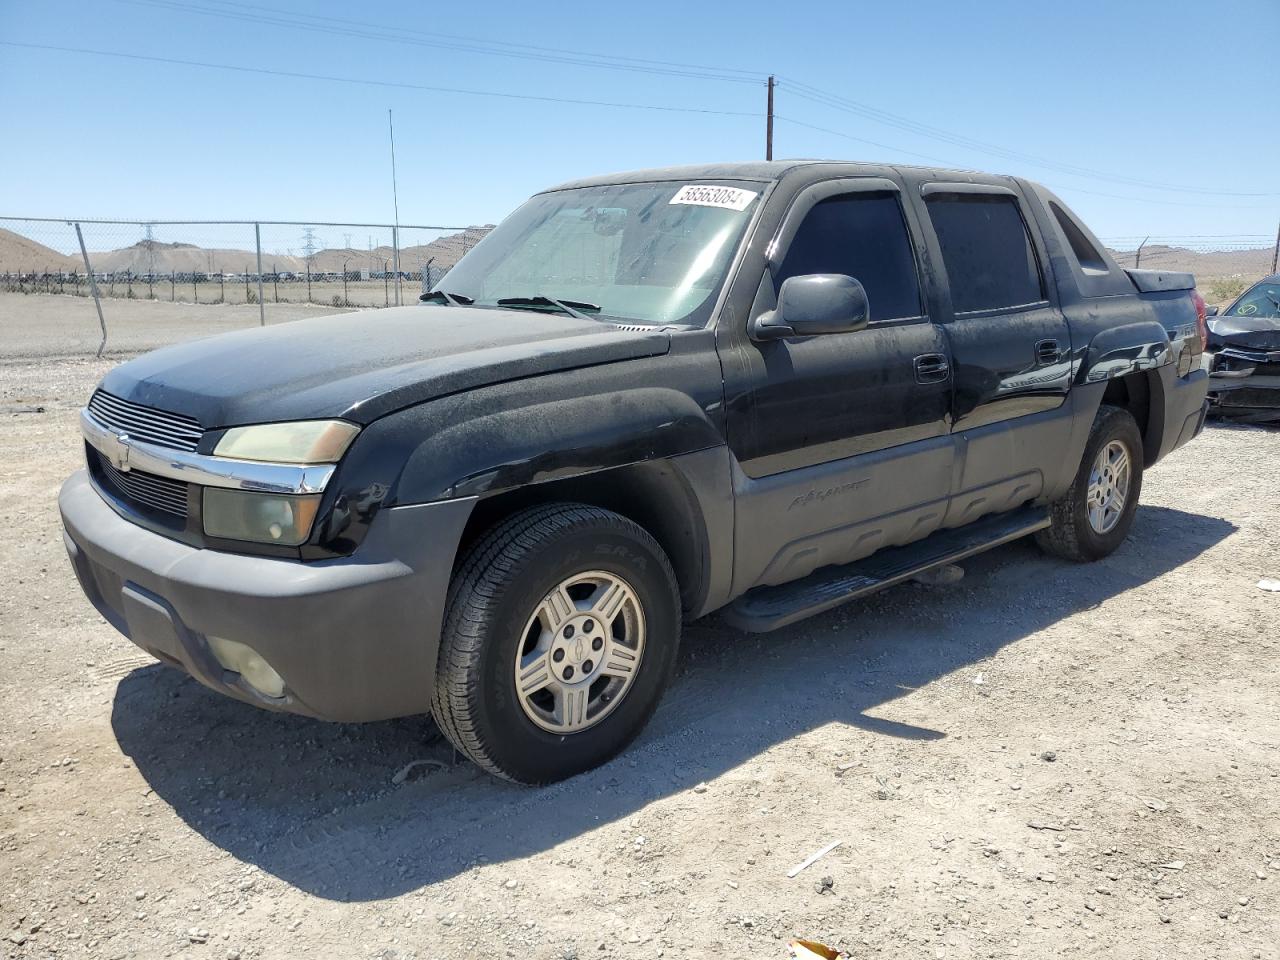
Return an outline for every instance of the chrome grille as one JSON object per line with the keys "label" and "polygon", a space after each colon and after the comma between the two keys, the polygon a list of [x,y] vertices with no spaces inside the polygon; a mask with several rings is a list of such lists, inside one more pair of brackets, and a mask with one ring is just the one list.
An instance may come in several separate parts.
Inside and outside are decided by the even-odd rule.
{"label": "chrome grille", "polygon": [[94,418],[106,426],[140,441],[172,449],[194,452],[202,435],[202,429],[198,421],[191,417],[157,410],[115,397],[97,389],[89,400],[88,408]]}
{"label": "chrome grille", "polygon": [[96,451],[91,451],[95,456],[103,478],[129,501],[185,520],[188,513],[188,484],[178,481],[138,471],[119,471],[104,457]]}

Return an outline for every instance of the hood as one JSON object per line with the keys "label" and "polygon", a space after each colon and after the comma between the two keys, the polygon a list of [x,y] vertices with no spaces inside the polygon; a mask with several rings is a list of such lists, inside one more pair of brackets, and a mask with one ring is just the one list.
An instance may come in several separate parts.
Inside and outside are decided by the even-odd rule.
{"label": "hood", "polygon": [[1211,341],[1215,341],[1220,345],[1234,346],[1246,349],[1271,351],[1280,350],[1280,317],[1223,315],[1208,318],[1207,324],[1211,335]]}
{"label": "hood", "polygon": [[665,354],[670,339],[660,331],[619,328],[606,322],[530,311],[414,305],[313,318],[227,334],[157,350],[113,369],[102,381],[102,389],[122,399],[196,418],[205,429],[301,419],[342,418],[365,424],[398,409],[451,393],[519,378],[603,363]]}

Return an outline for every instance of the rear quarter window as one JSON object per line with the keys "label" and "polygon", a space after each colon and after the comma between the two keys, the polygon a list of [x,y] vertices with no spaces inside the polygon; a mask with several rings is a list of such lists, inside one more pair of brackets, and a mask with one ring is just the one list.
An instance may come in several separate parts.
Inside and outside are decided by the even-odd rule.
{"label": "rear quarter window", "polygon": [[1049,201],[1048,205],[1067,241],[1073,254],[1083,270],[1087,273],[1098,275],[1109,273],[1109,266],[1102,254],[1068,213],[1057,202]]}

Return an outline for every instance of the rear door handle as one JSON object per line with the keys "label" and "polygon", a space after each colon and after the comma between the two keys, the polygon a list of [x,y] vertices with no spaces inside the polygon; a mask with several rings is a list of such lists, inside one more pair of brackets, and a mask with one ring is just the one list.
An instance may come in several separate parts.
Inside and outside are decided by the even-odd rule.
{"label": "rear door handle", "polygon": [[1060,357],[1060,349],[1057,339],[1046,339],[1037,342],[1035,349],[1037,361],[1041,365],[1049,365],[1057,362]]}
{"label": "rear door handle", "polygon": [[915,378],[918,383],[925,384],[944,382],[949,378],[949,362],[945,354],[931,353],[918,356],[914,358]]}

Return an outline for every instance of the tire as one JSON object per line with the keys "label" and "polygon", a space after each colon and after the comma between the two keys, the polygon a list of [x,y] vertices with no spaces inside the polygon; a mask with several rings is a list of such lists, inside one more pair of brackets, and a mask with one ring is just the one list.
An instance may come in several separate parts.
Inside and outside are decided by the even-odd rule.
{"label": "tire", "polygon": [[[1081,462],[1072,485],[1065,495],[1050,506],[1051,526],[1036,533],[1037,544],[1047,553],[1077,562],[1096,561],[1114,552],[1126,538],[1131,528],[1141,492],[1143,469],[1143,448],[1141,435],[1133,416],[1124,408],[1103,404],[1096,414]],[[1114,452],[1118,444],[1124,449],[1128,468],[1123,486],[1124,506],[1117,511],[1106,512],[1100,524],[1096,510],[1091,520],[1090,501],[1091,481],[1102,451]]]}
{"label": "tire", "polygon": [[[654,538],[635,523],[615,513],[581,504],[554,504],[517,512],[484,535],[468,552],[450,586],[433,698],[433,713],[439,727],[454,746],[487,771],[505,779],[532,785],[551,783],[595,767],[622,751],[646,725],[674,671],[681,627],[680,595],[669,560]],[[517,687],[522,677],[528,691],[542,681],[546,686],[526,694]]]}

